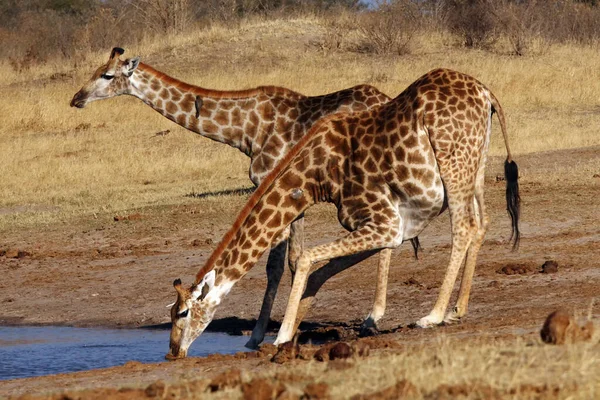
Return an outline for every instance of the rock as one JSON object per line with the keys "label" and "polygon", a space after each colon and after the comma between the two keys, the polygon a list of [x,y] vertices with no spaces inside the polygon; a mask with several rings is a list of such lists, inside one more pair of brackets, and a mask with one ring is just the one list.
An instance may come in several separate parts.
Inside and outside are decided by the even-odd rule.
{"label": "rock", "polygon": [[4,256],[7,258],[19,258],[19,250],[15,248],[10,248],[5,251]]}
{"label": "rock", "polygon": [[134,213],[126,217],[129,221],[139,220],[143,219],[143,217],[142,215],[138,213]]}
{"label": "rock", "polygon": [[350,346],[346,343],[342,342],[340,342],[331,347],[331,348],[329,352],[329,359],[332,360],[341,359],[345,359],[349,358],[352,354],[352,350]]}
{"label": "rock", "polygon": [[[394,385],[386,388],[380,391],[368,394],[361,394],[353,396],[350,400],[392,400],[416,397],[418,390],[412,382],[403,379],[399,381]],[[434,398],[439,398],[437,397],[431,397]]]}
{"label": "rock", "polygon": [[241,381],[241,374],[240,370],[236,369],[232,369],[222,373],[218,375],[210,382],[208,386],[211,392],[213,392],[224,389],[229,387],[231,388],[240,385]]}
{"label": "rock", "polygon": [[320,349],[315,352],[314,357],[317,361],[323,362],[329,360],[329,355],[330,347],[328,346],[322,346]]}
{"label": "rock", "polygon": [[288,361],[295,359],[299,355],[300,351],[299,346],[296,342],[291,341],[282,344],[278,346],[278,350],[274,357],[270,361],[281,364]]}
{"label": "rock", "polygon": [[145,389],[145,393],[147,397],[158,397],[162,398],[165,391],[165,383],[162,381],[158,381],[151,384]]}
{"label": "rock", "polygon": [[549,260],[544,263],[541,268],[541,272],[544,273],[557,273],[558,271],[558,263],[553,260]]}
{"label": "rock", "polygon": [[552,344],[564,344],[566,339],[567,330],[572,323],[570,315],[561,309],[550,314],[547,318],[540,332],[540,336],[545,343]]}
{"label": "rock", "polygon": [[361,357],[365,357],[369,356],[370,352],[370,347],[368,344],[361,341],[356,341],[350,346],[352,347],[353,355],[356,356]]}
{"label": "rock", "polygon": [[592,338],[594,331],[594,325],[592,321],[588,321],[584,326],[579,326],[570,314],[563,310],[558,310],[551,313],[546,319],[540,333],[542,341],[548,344],[557,344],[557,345],[574,343],[582,341],[588,341]]}
{"label": "rock", "polygon": [[317,400],[318,399],[325,399],[329,398],[328,392],[329,388],[326,383],[320,382],[322,383],[312,383],[307,385],[304,390],[304,398],[312,400],[313,399]]}
{"label": "rock", "polygon": [[115,222],[128,221],[132,221],[144,219],[142,215],[138,213],[134,213],[127,216],[114,216],[113,219]]}
{"label": "rock", "polygon": [[278,350],[277,346],[274,345],[269,343],[266,343],[261,345],[258,351],[262,356],[267,357],[272,357],[276,354]]}
{"label": "rock", "polygon": [[300,346],[300,351],[297,357],[303,360],[309,360],[313,359],[316,352],[315,347],[316,346],[310,345],[304,345]]}
{"label": "rock", "polygon": [[242,392],[244,400],[268,400],[275,399],[280,393],[284,391],[283,385],[272,385],[267,379],[261,378],[253,378],[250,382],[242,384]]}
{"label": "rock", "polygon": [[509,275],[526,274],[530,272],[528,267],[524,265],[520,264],[509,264],[497,270],[496,273],[501,274]]}

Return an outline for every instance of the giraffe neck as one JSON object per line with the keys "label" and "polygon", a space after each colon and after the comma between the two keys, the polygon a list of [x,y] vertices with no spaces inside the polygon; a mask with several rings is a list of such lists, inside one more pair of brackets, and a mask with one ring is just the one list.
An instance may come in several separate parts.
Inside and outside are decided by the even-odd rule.
{"label": "giraffe neck", "polygon": [[271,101],[272,95],[302,97],[300,95],[282,88],[261,87],[242,91],[214,91],[191,85],[168,76],[141,62],[129,81],[130,85],[127,93],[140,99],[159,113],[183,127],[211,139],[231,146],[238,149],[251,158],[257,143],[265,116],[273,116],[276,111]]}
{"label": "giraffe neck", "polygon": [[324,176],[323,171],[319,174],[324,180],[320,183],[302,179],[290,164],[298,159],[307,159],[306,151],[310,152],[310,142],[321,132],[313,127],[276,166],[261,183],[252,195],[234,222],[231,228],[196,276],[194,287],[211,271],[215,271],[215,289],[209,295],[215,304],[219,304],[221,300],[229,291],[234,284],[239,280],[253,267],[264,252],[270,248],[275,238],[300,215],[307,209],[321,199],[331,200],[331,196],[324,193],[331,191],[331,179]]}

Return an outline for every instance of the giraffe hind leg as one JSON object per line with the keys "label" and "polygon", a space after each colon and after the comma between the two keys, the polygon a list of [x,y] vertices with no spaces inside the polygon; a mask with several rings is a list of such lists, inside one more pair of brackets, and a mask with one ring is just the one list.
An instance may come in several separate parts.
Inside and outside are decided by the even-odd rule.
{"label": "giraffe hind leg", "polygon": [[377,278],[375,296],[374,302],[372,310],[363,323],[361,327],[361,336],[367,336],[372,334],[377,331],[377,323],[383,316],[385,312],[387,295],[387,289],[389,270],[389,266],[391,258],[392,250],[391,248],[387,248],[380,251],[379,260],[377,271]]}
{"label": "giraffe hind leg", "polygon": [[460,204],[454,204],[449,198],[449,205],[452,229],[452,247],[450,261],[436,302],[431,312],[426,316],[417,321],[416,325],[423,328],[426,328],[438,325],[443,322],[444,314],[447,308],[459,270],[463,263],[467,251],[472,241],[475,234],[475,228],[471,216],[471,202]]}
{"label": "giraffe hind leg", "polygon": [[487,214],[484,199],[484,169],[482,165],[479,170],[475,189],[475,195],[473,203],[473,207],[477,229],[471,244],[468,250],[464,268],[457,302],[455,306],[447,315],[444,320],[445,323],[452,323],[460,320],[466,315],[468,308],[468,304],[477,257],[480,248],[484,240],[489,223],[489,218]]}

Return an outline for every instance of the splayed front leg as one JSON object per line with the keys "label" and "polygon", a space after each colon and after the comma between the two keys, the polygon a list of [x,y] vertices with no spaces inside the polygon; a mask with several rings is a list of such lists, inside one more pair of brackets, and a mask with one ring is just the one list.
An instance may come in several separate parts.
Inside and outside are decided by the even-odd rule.
{"label": "splayed front leg", "polygon": [[283,322],[275,343],[277,345],[290,341],[293,337],[297,324],[297,319],[301,298],[305,288],[310,267],[313,263],[317,262],[364,252],[371,252],[387,247],[394,246],[393,241],[384,239],[397,237],[396,229],[400,225],[394,221],[389,224],[371,224],[365,225],[343,238],[327,244],[315,247],[306,251],[301,255],[297,264],[296,274]]}
{"label": "splayed front leg", "polygon": [[287,245],[287,241],[282,241],[270,250],[266,268],[268,283],[258,319],[251,336],[245,347],[255,350],[264,339],[265,334],[280,281],[284,271],[285,257]]}

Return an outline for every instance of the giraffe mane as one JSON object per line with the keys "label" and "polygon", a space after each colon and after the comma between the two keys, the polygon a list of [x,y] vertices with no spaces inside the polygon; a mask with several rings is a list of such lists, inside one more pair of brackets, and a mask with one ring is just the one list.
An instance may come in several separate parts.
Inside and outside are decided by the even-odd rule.
{"label": "giraffe mane", "polygon": [[243,208],[238,215],[232,226],[223,238],[204,265],[197,274],[194,285],[197,285],[207,273],[214,269],[214,265],[219,256],[223,253],[259,201],[272,186],[274,182],[293,159],[304,147],[311,138],[315,136],[319,132],[319,128],[328,120],[342,113],[335,113],[321,119],[314,124],[311,128],[293,147],[276,166],[262,181],[258,187],[253,193]]}
{"label": "giraffe mane", "polygon": [[259,86],[252,89],[228,91],[223,91],[207,89],[181,81],[153,68],[147,64],[140,63],[138,69],[149,73],[170,85],[176,87],[185,91],[189,91],[201,96],[211,97],[217,99],[241,99],[258,95],[263,93],[270,96],[276,95],[284,97],[295,98],[304,98],[304,95],[289,89],[283,87],[273,86]]}

